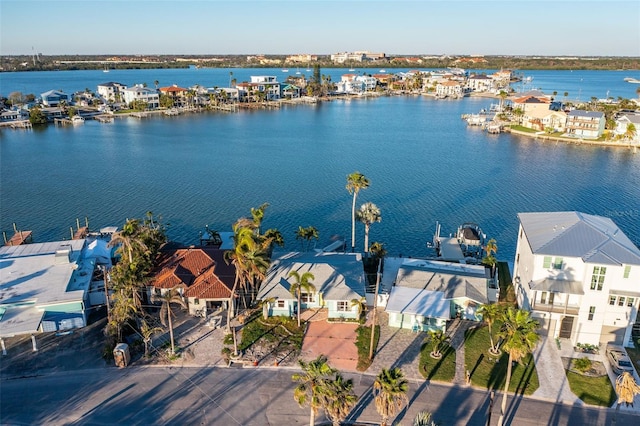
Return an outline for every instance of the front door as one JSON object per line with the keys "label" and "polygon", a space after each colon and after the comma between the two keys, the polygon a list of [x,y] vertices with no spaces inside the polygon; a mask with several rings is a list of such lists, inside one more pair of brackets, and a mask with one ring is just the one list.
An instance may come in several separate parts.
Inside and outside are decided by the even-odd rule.
{"label": "front door", "polygon": [[573,326],[574,317],[570,316],[567,316],[562,319],[559,335],[560,338],[570,338]]}

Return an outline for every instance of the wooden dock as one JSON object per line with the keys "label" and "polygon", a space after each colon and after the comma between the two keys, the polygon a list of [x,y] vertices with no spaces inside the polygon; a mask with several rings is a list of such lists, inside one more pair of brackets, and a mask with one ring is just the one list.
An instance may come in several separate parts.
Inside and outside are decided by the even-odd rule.
{"label": "wooden dock", "polygon": [[9,240],[6,239],[6,234],[3,233],[4,237],[5,245],[8,246],[15,246],[32,243],[32,231],[18,231],[16,230],[12,238]]}

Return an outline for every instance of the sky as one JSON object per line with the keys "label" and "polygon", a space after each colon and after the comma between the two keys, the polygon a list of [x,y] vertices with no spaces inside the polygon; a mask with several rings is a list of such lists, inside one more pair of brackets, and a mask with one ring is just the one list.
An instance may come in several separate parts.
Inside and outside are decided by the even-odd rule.
{"label": "sky", "polygon": [[326,54],[362,50],[390,55],[525,55],[560,56],[640,56],[640,1],[590,0],[420,0],[407,1],[371,0],[332,1],[316,0],[255,1],[233,0],[78,0],[72,1],[0,0],[0,55],[29,55],[33,52],[46,55],[171,54],[195,55],[258,54]]}

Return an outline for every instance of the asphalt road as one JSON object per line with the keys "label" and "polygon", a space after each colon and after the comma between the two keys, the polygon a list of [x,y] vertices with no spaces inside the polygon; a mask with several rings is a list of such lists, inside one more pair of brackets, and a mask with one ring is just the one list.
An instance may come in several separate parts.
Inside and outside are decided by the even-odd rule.
{"label": "asphalt road", "polygon": [[[292,370],[283,368],[261,369],[131,367],[126,369],[106,368],[59,373],[0,381],[0,423],[13,425],[34,424],[60,425],[165,424],[207,425],[304,425],[309,423],[309,410],[300,408],[293,400]],[[431,411],[439,426],[454,425],[485,425],[489,404],[489,394],[485,391],[470,388],[421,382],[410,384],[410,406],[397,417],[398,423],[410,424],[419,410]],[[509,400],[507,414],[508,425],[613,425],[614,410],[556,404],[529,398],[517,397]],[[347,420],[374,423],[380,421],[370,391],[373,377],[365,375],[345,375],[354,379],[356,394],[363,396]],[[640,424],[640,416],[619,412],[616,425]],[[497,423],[502,395],[498,393],[495,398],[491,420],[492,425]]]}

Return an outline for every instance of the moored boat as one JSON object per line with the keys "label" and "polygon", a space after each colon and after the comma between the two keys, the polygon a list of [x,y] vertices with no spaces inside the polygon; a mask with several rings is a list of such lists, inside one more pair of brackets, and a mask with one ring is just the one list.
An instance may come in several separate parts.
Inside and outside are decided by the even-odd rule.
{"label": "moored boat", "polygon": [[638,79],[630,77],[627,77],[623,79],[625,80],[623,81],[635,84],[640,84],[640,79]]}
{"label": "moored boat", "polygon": [[477,224],[470,222],[466,222],[459,226],[456,232],[449,234],[449,236],[441,236],[441,226],[439,222],[436,222],[436,229],[432,241],[427,243],[427,247],[435,249],[437,257],[440,259],[450,261],[458,261],[462,263],[476,264],[481,262],[483,254],[483,248],[487,240],[486,236]]}

